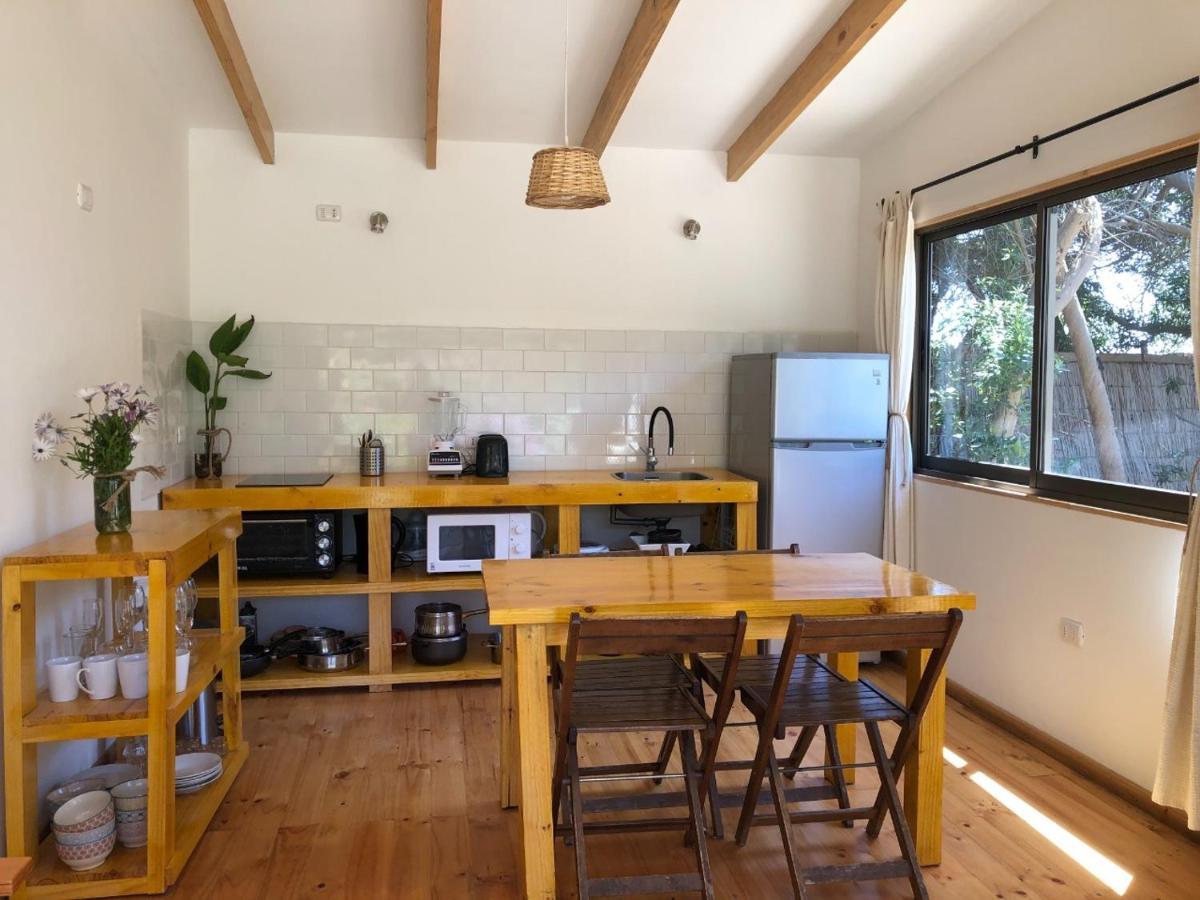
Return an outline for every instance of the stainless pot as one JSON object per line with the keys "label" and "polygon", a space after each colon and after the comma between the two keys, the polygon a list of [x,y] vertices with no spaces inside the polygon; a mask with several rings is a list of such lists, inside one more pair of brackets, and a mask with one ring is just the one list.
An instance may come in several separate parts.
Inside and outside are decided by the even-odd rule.
{"label": "stainless pot", "polygon": [[345,641],[345,632],[339,629],[319,626],[313,626],[299,634],[301,652],[311,654],[328,654],[338,652]]}
{"label": "stainless pot", "polygon": [[430,638],[448,638],[457,636],[463,629],[463,621],[470,616],[482,614],[487,610],[475,610],[464,613],[458,604],[446,602],[436,602],[418,605],[415,610],[416,622],[415,636]]}
{"label": "stainless pot", "polygon": [[366,647],[362,641],[354,638],[342,638],[337,650],[325,653],[312,653],[301,650],[297,655],[298,666],[308,671],[324,673],[345,671],[354,668],[362,663],[366,654]]}

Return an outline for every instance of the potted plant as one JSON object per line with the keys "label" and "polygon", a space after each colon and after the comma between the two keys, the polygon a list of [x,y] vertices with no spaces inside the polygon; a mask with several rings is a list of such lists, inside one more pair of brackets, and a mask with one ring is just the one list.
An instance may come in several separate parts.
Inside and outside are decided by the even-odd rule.
{"label": "potted plant", "polygon": [[[203,396],[204,404],[204,428],[199,431],[200,449],[194,456],[196,478],[217,478],[222,474],[222,464],[231,449],[232,437],[228,429],[216,427],[216,414],[227,407],[227,398],[220,394],[221,381],[228,376],[258,380],[268,379],[272,374],[246,368],[249,358],[235,354],[248,337],[255,323],[254,315],[239,325],[235,315],[223,322],[211,335],[208,345],[216,363],[211,369],[205,359],[196,351],[192,351],[186,359],[185,371],[188,383]],[[217,450],[217,440],[222,432],[228,441],[223,452]]]}
{"label": "potted plant", "polygon": [[86,406],[85,411],[71,417],[80,423],[72,427],[61,426],[50,412],[43,413],[34,424],[33,457],[40,461],[48,460],[64,449],[60,462],[80,478],[89,477],[93,479],[95,525],[99,533],[119,533],[128,531],[131,523],[130,485],[138,473],[145,471],[161,478],[165,471],[157,466],[130,467],[140,438],[136,430],[142,425],[154,426],[158,423],[159,409],[142,387],[133,388],[126,382],[113,382],[94,387],[81,388],[76,394]]}

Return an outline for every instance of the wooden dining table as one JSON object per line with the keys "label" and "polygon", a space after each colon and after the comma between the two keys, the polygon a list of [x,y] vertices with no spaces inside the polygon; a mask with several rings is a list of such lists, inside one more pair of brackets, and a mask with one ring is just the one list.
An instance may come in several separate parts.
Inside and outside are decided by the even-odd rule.
{"label": "wooden dining table", "polygon": [[[731,616],[740,610],[748,614],[748,639],[783,638],[791,615],[853,615],[974,609],[976,597],[949,585],[866,554],[798,554],[762,552],[734,552],[674,556],[554,558],[484,562],[483,579],[491,623],[503,627],[501,702],[501,805],[521,807],[525,897],[555,897],[554,826],[551,804],[552,728],[547,680],[547,647],[564,645],[569,616],[658,618]],[[917,751],[904,773],[904,804],[922,865],[939,864],[941,855],[945,689],[943,677],[920,728]],[[846,677],[858,678],[858,654],[831,654],[830,663]],[[910,652],[907,663],[908,691],[914,691],[929,654]],[[853,726],[839,726],[837,738],[843,759],[855,759],[855,732]]]}

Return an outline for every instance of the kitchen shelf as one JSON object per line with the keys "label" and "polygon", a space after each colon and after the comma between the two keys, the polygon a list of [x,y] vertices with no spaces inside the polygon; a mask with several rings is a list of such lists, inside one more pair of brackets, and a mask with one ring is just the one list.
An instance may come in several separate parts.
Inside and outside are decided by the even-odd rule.
{"label": "kitchen shelf", "polygon": [[[52,832],[39,845],[35,862],[26,883],[29,896],[41,898],[71,898],[104,897],[143,893],[146,889],[147,863],[147,848],[125,848],[118,843],[106,861],[97,868],[83,872],[73,871],[58,859]],[[216,811],[247,759],[249,744],[244,744],[223,758],[224,771],[220,779],[197,793],[175,797],[175,849],[167,866],[167,884],[176,880]]]}
{"label": "kitchen shelf", "polygon": [[[66,703],[50,702],[47,691],[38,694],[37,704],[23,719],[22,740],[31,743],[36,742],[143,735],[149,732],[148,705],[146,698],[130,700],[118,696],[107,700],[93,700],[81,692],[79,699]],[[172,726],[180,718],[223,667],[223,661],[233,657],[243,638],[243,630],[239,628],[234,632],[223,636],[217,629],[199,629],[195,631],[196,644],[186,690],[173,695],[169,705],[169,715]]]}
{"label": "kitchen shelf", "polygon": [[382,685],[499,680],[501,667],[491,661],[489,650],[483,646],[483,635],[471,635],[467,655],[459,662],[438,666],[423,665],[415,662],[408,653],[394,657],[391,673],[371,674],[365,662],[355,669],[340,673],[314,673],[300,669],[293,659],[275,661],[265,673],[241,681],[241,692],[313,689]]}
{"label": "kitchen shelf", "polygon": [[[423,592],[481,590],[483,585],[480,573],[454,573],[432,574],[426,572],[419,561],[414,566],[395,570],[388,581],[371,581],[367,575],[357,572],[354,562],[342,563],[331,578],[312,576],[290,577],[239,578],[238,592],[240,599],[279,597],[362,595],[377,593]],[[215,575],[206,571],[197,574],[197,584],[200,598],[216,597],[217,585]]]}
{"label": "kitchen shelf", "polygon": [[[135,511],[128,534],[99,535],[89,523],[5,557],[3,568],[3,693],[8,749],[6,780],[6,836],[9,855],[37,857],[26,885],[29,896],[65,898],[164,893],[179,874],[248,755],[249,746],[242,737],[239,648],[244,635],[236,616],[236,540],[242,530],[239,512],[226,510],[204,511]],[[39,665],[35,625],[39,586],[45,582],[111,579],[113,594],[132,591],[134,577],[147,578],[148,696],[142,699],[79,700],[57,705],[35,690]],[[38,774],[38,742],[138,736],[147,735],[148,846],[144,849],[117,848],[100,867],[77,873],[58,860],[52,836],[39,841],[37,812],[41,798]],[[227,753],[222,779],[195,795],[174,798],[175,723],[218,674],[226,682],[222,702]],[[220,629],[197,631],[196,657],[185,690],[176,694],[173,667],[175,650],[174,587],[215,556],[218,560],[220,589],[217,593]]]}

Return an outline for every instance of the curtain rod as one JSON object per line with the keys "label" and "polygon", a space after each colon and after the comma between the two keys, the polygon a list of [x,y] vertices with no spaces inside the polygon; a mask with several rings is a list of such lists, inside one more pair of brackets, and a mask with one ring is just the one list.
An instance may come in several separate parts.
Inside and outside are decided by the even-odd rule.
{"label": "curtain rod", "polygon": [[910,196],[1002,161],[1032,150],[1032,158],[1038,159],[1040,147],[1048,143],[1175,93],[1200,83],[1200,75],[1187,79],[1079,122],[1043,137],[1034,135],[1030,142],[1018,145],[1010,150],[920,185],[912,189]]}

